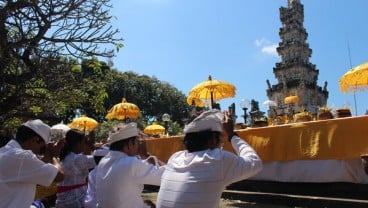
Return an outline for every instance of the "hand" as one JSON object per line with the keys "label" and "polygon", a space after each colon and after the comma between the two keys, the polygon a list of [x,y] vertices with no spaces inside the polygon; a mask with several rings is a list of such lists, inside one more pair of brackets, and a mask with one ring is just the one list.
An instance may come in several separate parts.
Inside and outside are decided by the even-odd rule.
{"label": "hand", "polygon": [[65,141],[62,139],[59,140],[55,142],[52,142],[47,144],[47,149],[48,155],[49,153],[51,157],[59,157],[61,151],[65,144]]}
{"label": "hand", "polygon": [[143,159],[145,159],[151,155],[147,152],[146,143],[145,141],[147,136],[145,134],[141,133],[140,133],[138,141],[139,145],[138,152],[139,156]]}
{"label": "hand", "polygon": [[63,147],[65,143],[65,141],[63,140],[57,140],[59,141],[54,141],[50,142],[45,145],[45,152],[44,150],[42,159],[43,161],[48,163],[52,163],[53,158],[58,158]]}
{"label": "hand", "polygon": [[59,161],[55,158],[52,159],[52,163],[56,168],[57,166],[58,172],[54,180],[54,182],[60,182],[64,180],[64,171],[62,166]]}
{"label": "hand", "polygon": [[230,142],[232,136],[234,133],[234,121],[232,117],[228,111],[224,111],[224,118],[222,122],[223,128],[223,132]]}

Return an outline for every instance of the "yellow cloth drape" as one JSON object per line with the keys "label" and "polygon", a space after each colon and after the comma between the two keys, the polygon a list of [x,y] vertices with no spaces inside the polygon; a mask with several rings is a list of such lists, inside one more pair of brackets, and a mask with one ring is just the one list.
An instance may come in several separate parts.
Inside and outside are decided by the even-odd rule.
{"label": "yellow cloth drape", "polygon": [[57,185],[54,181],[50,186],[47,187],[39,185],[36,186],[36,194],[35,199],[40,199],[51,196],[55,194],[56,194],[57,190]]}
{"label": "yellow cloth drape", "polygon": [[148,153],[149,152],[153,155],[157,156],[161,161],[165,161],[166,162],[172,154],[180,150],[184,149],[183,141],[183,137],[179,136],[174,137],[154,138],[146,140],[146,145]]}
{"label": "yellow cloth drape", "polygon": [[[339,159],[353,159],[360,158],[360,155],[368,153],[368,116],[361,116],[357,117],[353,117],[298,123],[275,126],[256,128],[250,128],[236,131],[240,137],[247,141],[257,152],[263,161],[278,161],[301,160],[316,160]],[[155,155],[164,162],[175,152],[183,149],[182,137],[171,137],[169,138],[164,138],[147,140],[147,147],[148,151]],[[224,141],[224,149],[234,152],[229,141]]]}

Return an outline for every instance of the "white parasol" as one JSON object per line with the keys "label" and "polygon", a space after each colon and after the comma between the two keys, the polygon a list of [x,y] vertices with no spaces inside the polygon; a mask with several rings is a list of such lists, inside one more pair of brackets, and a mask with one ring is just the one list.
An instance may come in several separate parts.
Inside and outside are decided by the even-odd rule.
{"label": "white parasol", "polygon": [[61,122],[61,123],[54,125],[51,127],[51,138],[53,139],[57,139],[55,140],[62,138],[64,138],[66,134],[71,128]]}
{"label": "white parasol", "polygon": [[271,100],[267,100],[263,102],[263,104],[264,106],[275,107],[277,106],[277,103],[275,101]]}

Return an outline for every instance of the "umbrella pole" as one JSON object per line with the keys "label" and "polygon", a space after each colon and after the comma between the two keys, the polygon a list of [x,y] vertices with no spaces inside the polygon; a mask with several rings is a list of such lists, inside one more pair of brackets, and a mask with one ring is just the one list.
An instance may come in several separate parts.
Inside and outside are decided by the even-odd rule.
{"label": "umbrella pole", "polygon": [[124,123],[127,123],[126,113],[127,114],[126,112],[127,110],[125,107],[124,110]]}
{"label": "umbrella pole", "polygon": [[213,92],[211,89],[210,93],[211,99],[211,109],[215,108],[214,107],[213,96]]}
{"label": "umbrella pole", "polygon": [[83,129],[84,135],[86,135],[86,122],[88,121],[84,121],[84,131]]}
{"label": "umbrella pole", "polygon": [[356,92],[354,92],[354,99],[355,109],[355,113],[357,117],[357,110],[358,112],[357,107],[356,96]]}
{"label": "umbrella pole", "polygon": [[358,112],[357,108],[356,95],[357,88],[357,84],[356,82],[354,93],[353,94],[354,98],[355,112],[356,117],[357,116],[357,112]]}

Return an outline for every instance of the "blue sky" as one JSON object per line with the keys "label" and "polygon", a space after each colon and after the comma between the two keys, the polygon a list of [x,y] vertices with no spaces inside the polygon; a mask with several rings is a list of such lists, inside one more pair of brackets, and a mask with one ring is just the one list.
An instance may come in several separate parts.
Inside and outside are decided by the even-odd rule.
{"label": "blue sky", "polygon": [[[261,110],[266,111],[268,107],[262,106],[262,102],[268,99],[266,95],[267,79],[273,84],[277,83],[272,69],[280,59],[275,50],[276,45],[281,41],[278,32],[281,25],[279,17],[279,7],[287,7],[287,0],[112,0],[113,8],[110,15],[117,16],[113,23],[121,32],[125,45],[113,60],[114,67],[122,71],[130,71],[155,77],[162,81],[170,83],[185,94],[198,83],[207,79],[210,74],[215,79],[229,82],[237,86],[236,97],[218,101],[224,111],[232,102],[236,104],[238,120],[242,121],[240,115],[244,114],[239,105],[242,99],[254,99],[260,102]],[[335,108],[349,106],[355,116],[354,94],[344,94],[340,92],[338,82],[341,76],[352,67],[368,61],[368,34],[366,10],[368,6],[368,0],[300,0],[304,6],[304,25],[309,35],[307,41],[313,51],[310,62],[316,65],[319,72],[318,85],[323,87],[325,81],[328,82],[329,97],[327,106]],[[368,90],[356,93],[358,115],[363,115],[368,107]]]}

